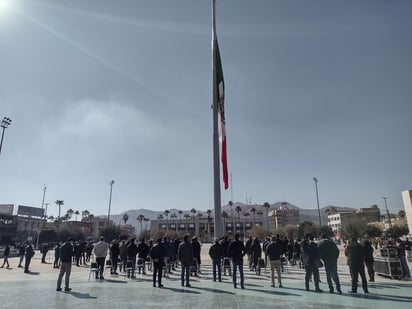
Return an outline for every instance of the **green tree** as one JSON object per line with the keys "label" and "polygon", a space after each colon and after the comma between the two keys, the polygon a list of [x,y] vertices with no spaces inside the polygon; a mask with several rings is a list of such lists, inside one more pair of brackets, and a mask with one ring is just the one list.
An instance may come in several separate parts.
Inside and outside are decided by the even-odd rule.
{"label": "green tree", "polygon": [[382,233],[382,229],[378,226],[373,224],[368,224],[365,229],[365,230],[364,234],[369,237],[372,238],[377,237],[381,237],[383,232]]}
{"label": "green tree", "polygon": [[341,237],[345,239],[350,239],[353,237],[359,238],[365,235],[366,231],[367,224],[365,220],[360,219],[356,219],[348,223],[340,229]]}
{"label": "green tree", "polygon": [[319,232],[318,236],[326,235],[324,236],[328,237],[334,237],[334,233],[331,227],[330,226],[326,226],[324,225],[320,227],[319,228]]}
{"label": "green tree", "polygon": [[408,234],[409,233],[409,229],[407,225],[403,224],[404,225],[394,225],[386,230],[385,232],[385,236],[388,238],[392,238],[396,239]]}
{"label": "green tree", "polygon": [[318,230],[316,225],[312,222],[308,221],[303,221],[298,227],[298,236],[302,238],[303,238],[303,236],[307,234],[311,234],[312,236],[317,237],[318,235]]}

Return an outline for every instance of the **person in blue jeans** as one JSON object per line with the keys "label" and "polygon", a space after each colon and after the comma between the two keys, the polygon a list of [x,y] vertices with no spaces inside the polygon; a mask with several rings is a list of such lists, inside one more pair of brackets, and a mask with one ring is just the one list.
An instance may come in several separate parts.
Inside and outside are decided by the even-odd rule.
{"label": "person in blue jeans", "polygon": [[216,281],[216,277],[218,277],[218,281],[221,282],[221,270],[222,264],[221,266],[223,255],[223,248],[221,244],[219,243],[219,239],[215,239],[215,243],[210,247],[209,252],[209,256],[210,256],[212,260],[213,270],[213,281]]}
{"label": "person in blue jeans", "polygon": [[245,289],[244,284],[243,261],[243,258],[246,253],[245,245],[243,243],[240,239],[240,234],[236,234],[235,236],[235,240],[229,244],[229,249],[228,249],[230,257],[231,257],[233,265],[233,280],[234,288],[237,288],[237,282],[236,284],[237,276],[236,271],[239,270],[240,280],[241,289]]}

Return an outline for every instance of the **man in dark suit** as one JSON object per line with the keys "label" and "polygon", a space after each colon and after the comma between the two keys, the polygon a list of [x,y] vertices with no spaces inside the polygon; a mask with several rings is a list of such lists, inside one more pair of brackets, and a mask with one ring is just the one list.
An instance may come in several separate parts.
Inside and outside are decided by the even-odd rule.
{"label": "man in dark suit", "polygon": [[345,250],[345,255],[347,256],[352,282],[352,288],[348,293],[357,293],[358,281],[359,274],[362,281],[362,286],[365,293],[368,293],[367,281],[365,273],[364,264],[364,249],[358,242],[356,237],[353,237],[350,244]]}
{"label": "man in dark suit", "polygon": [[329,293],[334,293],[334,288],[332,282],[332,278],[336,285],[336,289],[339,294],[342,294],[339,278],[337,271],[337,262],[339,255],[339,250],[337,246],[334,241],[329,238],[325,235],[322,235],[322,239],[318,245],[318,251],[319,257],[323,260],[326,274],[327,281],[329,288]]}
{"label": "man in dark suit", "polygon": [[72,258],[74,254],[74,250],[72,244],[72,238],[69,237],[65,243],[61,246],[60,251],[60,260],[61,258],[60,270],[57,282],[57,286],[56,291],[60,291],[62,290],[61,286],[62,280],[62,278],[65,274],[65,286],[64,291],[68,293],[71,289],[69,286],[69,282],[70,278],[72,262]]}

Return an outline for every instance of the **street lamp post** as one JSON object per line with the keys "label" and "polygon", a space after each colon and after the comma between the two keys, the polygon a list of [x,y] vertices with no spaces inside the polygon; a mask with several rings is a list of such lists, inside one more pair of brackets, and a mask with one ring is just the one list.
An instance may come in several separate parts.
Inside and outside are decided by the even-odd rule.
{"label": "street lamp post", "polygon": [[316,192],[317,202],[318,214],[319,222],[319,226],[321,226],[321,217],[320,213],[319,200],[318,189],[317,182],[318,184],[318,180],[315,176],[313,179],[315,183]]}
{"label": "street lamp post", "polygon": [[113,180],[109,183],[110,185],[110,190],[109,203],[108,214],[107,227],[111,226],[110,225],[110,212],[111,206],[112,192],[113,184],[116,182]]}
{"label": "street lamp post", "polygon": [[390,214],[388,209],[386,199],[387,201],[387,197],[382,197],[383,201],[384,200],[386,212],[387,214],[389,227],[392,227],[391,219],[390,218]]}
{"label": "street lamp post", "polygon": [[43,191],[42,206],[42,210],[44,207],[44,203],[46,192],[47,187],[48,186],[44,185]]}
{"label": "street lamp post", "polygon": [[2,127],[2,134],[0,144],[0,155],[1,153],[3,142],[5,130],[11,123],[12,121],[10,118],[6,117],[4,117],[2,121],[0,126]]}

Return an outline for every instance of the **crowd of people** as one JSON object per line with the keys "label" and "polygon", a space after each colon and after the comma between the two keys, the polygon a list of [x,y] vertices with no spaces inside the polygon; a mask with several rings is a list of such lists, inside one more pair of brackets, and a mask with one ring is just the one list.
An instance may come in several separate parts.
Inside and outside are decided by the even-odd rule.
{"label": "crowd of people", "polygon": [[[122,272],[126,277],[135,278],[137,273],[146,274],[146,270],[151,270],[153,278],[153,287],[163,287],[162,278],[180,266],[180,277],[182,286],[190,287],[190,276],[201,272],[201,244],[196,236],[191,238],[187,233],[182,240],[166,237],[160,238],[155,241],[142,239],[137,244],[134,238],[127,240],[114,240],[108,243],[103,236],[96,244],[84,242],[75,242],[70,238],[62,244],[57,244],[54,248],[54,259],[53,268],[60,268],[58,277],[56,291],[62,291],[62,280],[65,276],[65,284],[64,291],[70,291],[70,275],[72,265],[82,266],[91,263],[96,265],[95,280],[104,280],[104,273],[105,267],[110,266],[110,273],[115,276]],[[227,235],[215,240],[208,252],[212,262],[213,281],[222,281],[222,272],[229,271],[235,289],[239,284],[241,289],[245,289],[244,268],[244,256],[250,270],[260,274],[260,269],[267,266],[270,270],[270,279],[271,287],[275,287],[277,280],[278,287],[282,287],[282,273],[286,264],[299,267],[305,271],[304,282],[305,290],[310,291],[310,282],[314,283],[314,292],[323,292],[319,285],[320,281],[319,268],[324,267],[329,293],[342,293],[338,272],[338,260],[340,251],[334,240],[322,235],[316,242],[313,236],[309,234],[305,235],[303,239],[289,240],[278,235],[260,241],[257,237],[249,237],[245,243],[241,239],[237,233],[232,241]],[[375,281],[374,261],[374,243],[367,239],[360,241],[356,238],[352,238],[345,246],[345,253],[349,267],[351,278],[351,288],[348,293],[357,293],[359,276],[364,293],[369,293],[366,274],[368,274],[370,283]],[[403,276],[406,280],[410,279],[410,273],[407,261],[411,261],[411,244],[409,240],[403,241],[399,239],[395,242],[390,240],[384,245],[395,250],[401,262]],[[29,272],[30,262],[34,254],[33,246],[29,241],[20,245],[19,250],[19,267],[23,267],[24,259],[24,273]],[[2,267],[9,267],[8,257],[10,253],[10,247],[6,246],[4,252],[4,259]],[[44,264],[49,246],[45,243],[41,248],[41,260]]]}

